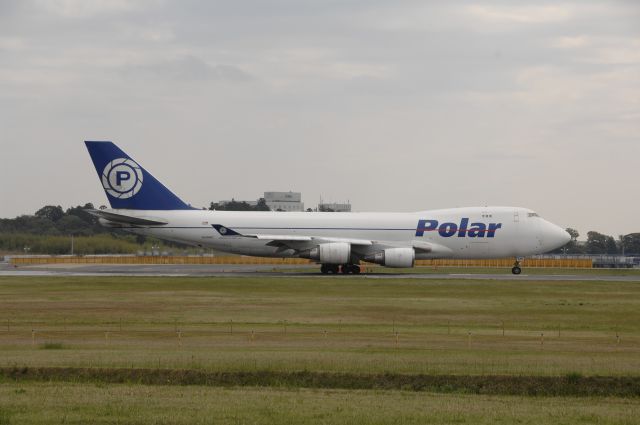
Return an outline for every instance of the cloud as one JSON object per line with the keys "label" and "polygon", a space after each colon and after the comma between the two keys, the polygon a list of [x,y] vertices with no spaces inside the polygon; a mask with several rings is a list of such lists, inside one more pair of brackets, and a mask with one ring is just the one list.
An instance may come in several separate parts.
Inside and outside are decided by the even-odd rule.
{"label": "cloud", "polygon": [[575,50],[579,52],[573,57],[577,62],[605,65],[625,65],[640,64],[640,37],[604,36],[589,36],[581,35],[579,36],[565,36],[553,38],[549,43],[550,47],[557,49],[570,50]]}
{"label": "cloud", "polygon": [[218,81],[238,83],[248,82],[254,79],[251,75],[240,68],[233,65],[223,64],[211,65],[205,61],[193,55],[186,55],[174,59],[142,65],[132,66],[127,66],[125,73],[129,75],[135,75],[139,74],[152,75],[165,79],[184,82],[197,81]]}
{"label": "cloud", "polygon": [[[0,0],[0,114],[3,118],[3,145],[13,158],[0,169],[0,180],[10,181],[13,175],[24,175],[23,184],[0,186],[0,217],[33,211],[46,202],[67,205],[103,199],[80,141],[88,137],[113,139],[151,166],[184,197],[201,206],[215,199],[253,196],[270,187],[303,191],[308,201],[323,193],[354,201],[356,210],[408,210],[465,203],[519,203],[559,214],[573,227],[592,226],[626,233],[637,221],[638,201],[628,196],[615,216],[593,213],[589,202],[594,192],[601,193],[603,206],[622,193],[633,193],[639,148],[640,3],[629,1],[509,2],[505,0],[417,1],[304,2],[248,0],[241,2],[189,0],[179,1]],[[166,146],[190,161],[189,171],[175,165],[175,159],[156,146]],[[244,175],[233,162],[210,163],[223,152],[226,157],[243,157]],[[59,181],[75,181],[79,187],[41,185],[55,173]],[[446,176],[455,192],[440,191],[436,176]],[[210,180],[227,180],[229,175],[239,177],[212,190]],[[492,191],[477,191],[477,175]],[[561,207],[565,193],[572,193],[571,206]],[[609,175],[619,176],[615,191],[610,189]],[[279,165],[284,155],[294,170]],[[70,163],[70,167],[51,167],[51,163]],[[566,173],[567,158],[571,158],[571,173]],[[27,197],[24,185],[34,188]],[[376,179],[376,185],[361,184]]]}
{"label": "cloud", "polygon": [[8,36],[10,37],[0,37],[0,50],[15,51],[21,50],[25,48],[27,43],[23,38],[18,37],[14,37]]}
{"label": "cloud", "polygon": [[134,10],[142,6],[144,2],[140,1],[136,2],[131,0],[37,0],[36,5],[52,14],[67,18],[79,19],[93,17],[100,15],[127,12]]}
{"label": "cloud", "polygon": [[293,80],[297,80],[309,78],[321,80],[348,80],[361,78],[376,79],[381,79],[389,76],[391,66],[370,61],[359,60],[352,58],[345,58],[344,50],[337,48],[300,47],[296,48],[273,49],[268,52],[269,62],[283,69],[279,73],[278,78],[282,77],[282,72],[287,77]]}
{"label": "cloud", "polygon": [[590,57],[585,58],[585,62],[613,65],[640,65],[640,38],[634,39],[626,39],[624,40],[618,39],[618,42],[612,42],[594,49],[593,53]]}
{"label": "cloud", "polygon": [[524,24],[532,24],[555,23],[569,20],[574,15],[573,8],[565,4],[566,5],[547,5],[525,6],[506,6],[484,5],[471,5],[466,8],[467,12],[475,18],[483,20],[491,23]]}
{"label": "cloud", "polygon": [[550,42],[551,47],[565,49],[571,49],[585,47],[589,45],[589,38],[585,36],[565,36],[555,38]]}

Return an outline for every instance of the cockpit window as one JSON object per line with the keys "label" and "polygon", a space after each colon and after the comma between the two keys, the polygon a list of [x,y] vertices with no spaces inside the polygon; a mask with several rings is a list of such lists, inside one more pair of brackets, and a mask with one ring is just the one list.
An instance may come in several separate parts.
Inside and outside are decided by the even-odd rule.
{"label": "cockpit window", "polygon": [[529,212],[528,215],[528,217],[539,217],[539,215],[537,213],[533,212]]}

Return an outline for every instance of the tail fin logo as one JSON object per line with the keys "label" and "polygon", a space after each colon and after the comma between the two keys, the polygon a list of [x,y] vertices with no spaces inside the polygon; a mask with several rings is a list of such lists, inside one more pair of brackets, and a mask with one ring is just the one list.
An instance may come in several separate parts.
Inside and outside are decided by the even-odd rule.
{"label": "tail fin logo", "polygon": [[124,158],[118,158],[108,163],[104,169],[101,178],[104,189],[111,196],[120,199],[125,199],[133,197],[141,189],[143,181],[143,175],[141,167],[137,163],[130,159]]}

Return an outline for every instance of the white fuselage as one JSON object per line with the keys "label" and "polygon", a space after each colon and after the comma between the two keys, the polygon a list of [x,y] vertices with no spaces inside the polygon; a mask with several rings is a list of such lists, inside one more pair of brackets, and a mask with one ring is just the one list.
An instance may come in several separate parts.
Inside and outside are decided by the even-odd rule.
{"label": "white fuselage", "polygon": [[416,252],[416,258],[491,258],[520,257],[547,252],[568,243],[568,235],[564,230],[540,217],[531,210],[517,207],[470,207],[403,213],[342,213],[320,212],[249,212],[194,210],[109,210],[127,215],[167,221],[166,225],[148,226],[121,226],[132,232],[162,239],[211,248],[222,251],[253,256],[284,257],[297,256],[297,251],[288,247],[275,246],[267,240],[249,237],[221,235],[212,225],[219,225],[243,235],[310,236],[316,238],[324,238],[373,241],[372,245],[359,248],[361,254],[365,255],[382,247],[403,247],[427,244],[433,247],[429,252]]}

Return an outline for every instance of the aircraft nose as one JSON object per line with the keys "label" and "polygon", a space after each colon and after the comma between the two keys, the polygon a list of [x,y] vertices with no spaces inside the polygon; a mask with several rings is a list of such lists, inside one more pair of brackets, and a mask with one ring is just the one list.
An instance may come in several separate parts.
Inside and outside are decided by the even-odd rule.
{"label": "aircraft nose", "polygon": [[560,227],[549,222],[546,228],[544,240],[546,243],[548,250],[552,250],[564,246],[572,239],[569,233]]}

